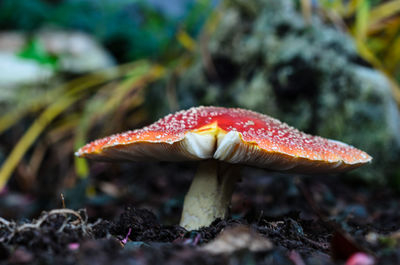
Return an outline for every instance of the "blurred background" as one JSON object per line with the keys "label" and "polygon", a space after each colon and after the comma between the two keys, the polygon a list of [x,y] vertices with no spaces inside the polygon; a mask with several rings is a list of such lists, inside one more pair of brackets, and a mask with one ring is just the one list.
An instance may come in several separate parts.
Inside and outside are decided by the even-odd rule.
{"label": "blurred background", "polygon": [[[158,214],[178,218],[183,197],[196,167],[190,163],[141,163],[123,164],[91,163],[74,157],[74,151],[89,141],[111,134],[144,126],[171,112],[199,105],[213,105],[245,108],[268,114],[309,133],[344,141],[368,152],[374,157],[372,164],[344,176],[342,180],[376,188],[387,186],[400,191],[400,89],[400,0],[230,0],[150,0],[0,0],[0,215],[6,218],[33,217],[43,210],[64,206],[72,208],[87,207],[90,216],[112,217],[127,203],[159,209]],[[266,175],[266,171],[254,170],[249,175]]]}

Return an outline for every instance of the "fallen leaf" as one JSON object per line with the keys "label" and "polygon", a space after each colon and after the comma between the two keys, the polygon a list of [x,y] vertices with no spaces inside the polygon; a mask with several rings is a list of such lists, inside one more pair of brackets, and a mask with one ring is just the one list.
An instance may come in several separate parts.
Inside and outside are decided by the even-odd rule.
{"label": "fallen leaf", "polygon": [[247,249],[253,252],[265,251],[270,250],[273,246],[270,240],[262,236],[257,232],[247,226],[239,225],[234,227],[226,229],[219,234],[214,240],[207,244],[202,247],[202,250],[206,251],[213,254],[230,254],[240,250]]}

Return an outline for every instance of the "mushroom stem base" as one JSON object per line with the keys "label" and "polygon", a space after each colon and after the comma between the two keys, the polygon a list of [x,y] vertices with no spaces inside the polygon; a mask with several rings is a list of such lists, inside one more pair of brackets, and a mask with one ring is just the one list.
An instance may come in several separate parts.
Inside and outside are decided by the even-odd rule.
{"label": "mushroom stem base", "polygon": [[180,223],[181,226],[188,230],[195,230],[201,227],[210,225],[215,219],[219,218],[223,219],[227,216],[232,194],[236,183],[239,178],[239,171],[237,166],[216,161],[217,160],[201,161],[198,170],[193,180],[189,190],[185,197],[182,215]]}

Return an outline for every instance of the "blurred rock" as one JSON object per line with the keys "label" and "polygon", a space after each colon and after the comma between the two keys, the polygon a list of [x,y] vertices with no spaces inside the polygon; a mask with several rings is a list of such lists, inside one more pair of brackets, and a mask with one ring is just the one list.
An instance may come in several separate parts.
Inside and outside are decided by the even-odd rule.
{"label": "blurred rock", "polygon": [[16,53],[20,51],[26,42],[26,36],[20,33],[20,32],[11,31],[8,31],[4,32],[0,32],[0,52]]}
{"label": "blurred rock", "polygon": [[351,174],[361,175],[365,179],[383,181],[400,173],[400,134],[400,118],[399,111],[392,97],[390,83],[381,73],[371,68],[357,53],[351,37],[329,25],[315,15],[308,25],[291,0],[276,1],[272,0],[261,0],[253,1],[236,0],[225,2],[220,22],[208,42],[201,47],[197,61],[187,71],[179,81],[176,87],[181,109],[196,105],[219,105],[246,108],[268,114],[284,121],[291,125],[309,133],[339,140],[349,143],[370,153],[374,158],[372,164]]}
{"label": "blurred rock", "polygon": [[[42,65],[37,62],[33,60],[28,60],[20,58],[16,55],[12,53],[0,52],[0,84],[3,88],[29,84],[43,82],[51,77],[54,73],[52,69]],[[2,89],[0,89],[1,93],[13,93],[13,91]],[[1,98],[8,96],[3,94],[2,94]]]}
{"label": "blurred rock", "polygon": [[57,75],[57,73],[61,73],[83,74],[100,69],[106,68],[114,65],[114,61],[107,51],[100,46],[93,38],[86,34],[78,32],[70,32],[58,30],[42,30],[30,35],[20,32],[0,32],[0,103],[5,104],[0,107],[9,106],[13,108],[24,105],[30,99],[43,95],[57,84],[63,82],[62,75]]}
{"label": "blurred rock", "polygon": [[[46,52],[58,58],[58,62],[57,69],[60,71],[76,73],[84,73],[112,66],[115,64],[114,60],[108,52],[95,40],[87,34],[80,32],[57,30],[43,29],[29,36],[31,39],[36,39],[43,45]],[[28,38],[27,34],[20,32],[2,32],[0,35],[0,52],[4,52],[12,54],[16,54],[20,52],[28,42]]]}
{"label": "blurred rock", "polygon": [[59,64],[60,70],[75,73],[83,73],[92,71],[112,66],[115,64],[114,60],[108,52],[97,42],[89,35],[79,32],[73,32],[50,30],[45,30],[38,33],[38,37],[44,44],[46,49],[49,53],[59,57]]}

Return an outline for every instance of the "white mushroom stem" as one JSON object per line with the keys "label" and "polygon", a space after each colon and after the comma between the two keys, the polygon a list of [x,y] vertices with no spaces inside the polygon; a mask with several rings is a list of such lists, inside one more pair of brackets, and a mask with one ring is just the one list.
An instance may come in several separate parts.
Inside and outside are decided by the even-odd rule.
{"label": "white mushroom stem", "polygon": [[192,182],[189,190],[185,197],[182,215],[180,223],[181,226],[188,230],[195,230],[201,227],[210,225],[215,219],[219,218],[223,219],[227,216],[232,194],[234,190],[235,184],[239,178],[239,173],[238,166],[223,163],[216,160],[209,160],[200,162],[199,168]]}

